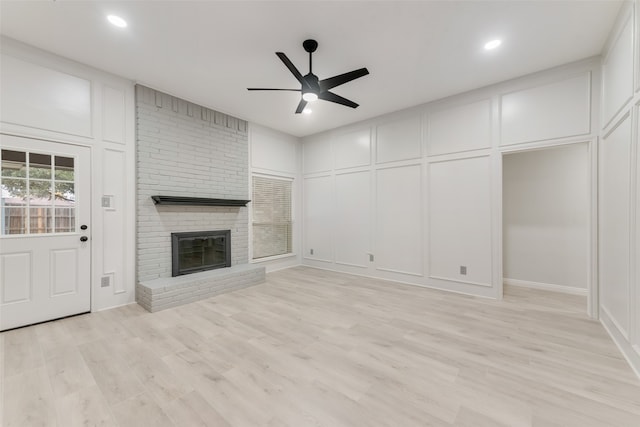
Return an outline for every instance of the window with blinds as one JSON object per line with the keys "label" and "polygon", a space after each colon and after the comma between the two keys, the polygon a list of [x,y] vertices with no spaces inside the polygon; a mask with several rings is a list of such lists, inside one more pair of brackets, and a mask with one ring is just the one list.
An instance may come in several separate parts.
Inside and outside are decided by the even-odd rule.
{"label": "window with blinds", "polygon": [[253,259],[256,259],[292,253],[292,233],[291,196],[292,180],[273,178],[259,176],[253,176],[253,190],[252,203],[253,221],[252,225],[253,237]]}

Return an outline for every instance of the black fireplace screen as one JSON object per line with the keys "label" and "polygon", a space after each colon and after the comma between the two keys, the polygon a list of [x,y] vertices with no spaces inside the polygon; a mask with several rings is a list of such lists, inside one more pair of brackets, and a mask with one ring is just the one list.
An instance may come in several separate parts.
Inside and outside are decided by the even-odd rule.
{"label": "black fireplace screen", "polygon": [[172,233],[172,276],[176,276],[231,266],[230,230],[219,230],[215,231],[188,232],[180,233]]}

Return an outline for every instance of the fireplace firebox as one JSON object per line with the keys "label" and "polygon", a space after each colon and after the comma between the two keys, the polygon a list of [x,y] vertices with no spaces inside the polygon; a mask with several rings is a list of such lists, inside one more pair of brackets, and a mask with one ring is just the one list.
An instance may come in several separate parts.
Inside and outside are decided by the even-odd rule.
{"label": "fireplace firebox", "polygon": [[173,277],[187,274],[231,266],[231,243],[230,230],[216,230],[210,231],[171,233],[172,239],[172,275]]}

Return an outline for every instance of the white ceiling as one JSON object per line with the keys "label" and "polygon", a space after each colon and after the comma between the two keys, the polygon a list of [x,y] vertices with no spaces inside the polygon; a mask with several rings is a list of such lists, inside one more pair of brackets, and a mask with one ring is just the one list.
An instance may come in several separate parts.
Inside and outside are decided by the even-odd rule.
{"label": "white ceiling", "polygon": [[[380,1],[119,1],[16,1],[0,0],[0,33],[10,37],[208,107],[297,136],[304,136],[588,57],[600,54],[621,4],[618,0],[590,1]],[[301,45],[306,38],[314,38],[320,43],[314,58],[314,72],[321,79],[366,66],[372,74],[333,89],[336,93],[360,104],[356,110],[323,101],[312,103],[312,115],[294,114],[300,95],[294,92],[247,92],[246,87],[300,87],[275,54],[276,50],[285,52],[303,74],[307,74],[308,58]],[[130,23],[126,30],[113,27],[105,19],[107,14],[118,14]],[[495,38],[503,39],[503,46],[493,51],[484,51],[484,42]]]}

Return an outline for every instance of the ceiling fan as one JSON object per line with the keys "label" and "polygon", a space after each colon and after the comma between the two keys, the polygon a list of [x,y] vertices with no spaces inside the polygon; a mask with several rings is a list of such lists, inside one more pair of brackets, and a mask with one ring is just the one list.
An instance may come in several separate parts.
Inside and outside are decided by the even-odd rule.
{"label": "ceiling fan", "polygon": [[265,90],[270,91],[292,91],[301,92],[302,97],[295,112],[297,114],[302,113],[308,103],[320,99],[354,108],[358,108],[359,104],[338,95],[329,90],[333,88],[369,74],[367,69],[363,68],[321,80],[316,75],[312,73],[312,54],[316,51],[318,44],[316,40],[308,39],[303,42],[303,47],[309,54],[309,73],[304,77],[283,52],[276,52],[276,54],[299,82],[302,85],[300,89],[253,88],[248,88],[249,91]]}

